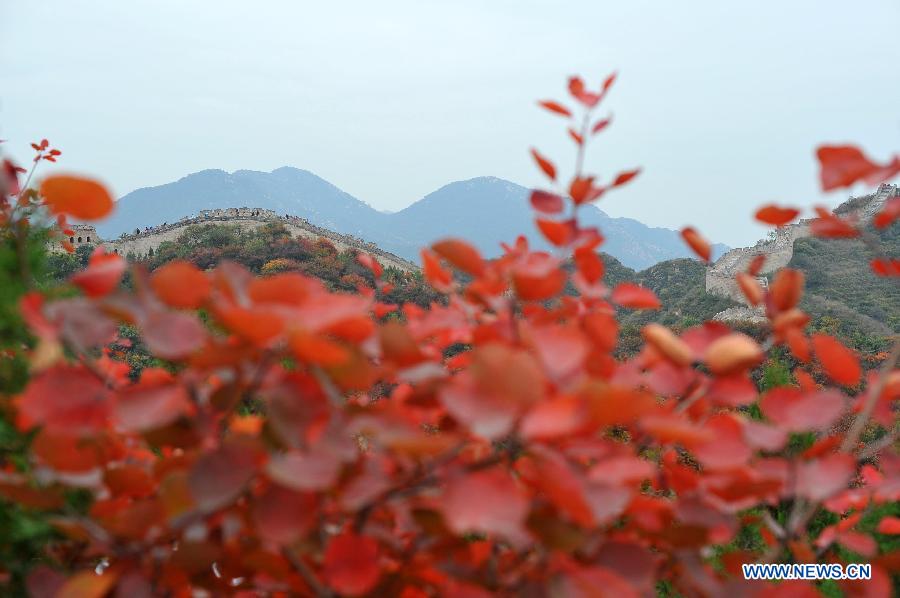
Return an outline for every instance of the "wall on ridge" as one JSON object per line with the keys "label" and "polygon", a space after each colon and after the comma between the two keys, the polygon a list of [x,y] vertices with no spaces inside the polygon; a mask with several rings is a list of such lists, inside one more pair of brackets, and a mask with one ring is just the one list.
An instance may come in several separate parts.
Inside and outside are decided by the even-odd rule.
{"label": "wall on ridge", "polygon": [[[758,255],[764,254],[766,259],[760,272],[762,284],[766,284],[768,275],[787,265],[792,258],[794,242],[798,239],[810,236],[809,220],[803,220],[798,223],[776,228],[774,238],[760,241],[752,247],[732,249],[707,268],[705,284],[707,293],[728,298],[746,305],[747,301],[737,285],[734,277],[738,272],[745,271],[750,262]],[[897,185],[882,184],[875,193],[857,198],[852,198],[834,210],[841,215],[852,212],[863,221],[868,221],[890,197],[900,196],[900,189]]]}

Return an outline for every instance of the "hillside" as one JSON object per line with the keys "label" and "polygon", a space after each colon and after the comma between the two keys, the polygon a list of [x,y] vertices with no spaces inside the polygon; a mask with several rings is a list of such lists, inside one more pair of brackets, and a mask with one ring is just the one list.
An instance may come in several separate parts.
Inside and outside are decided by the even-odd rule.
{"label": "hillside", "polygon": [[[269,173],[244,170],[229,173],[219,170],[208,170],[192,174],[172,183],[137,190],[122,197],[113,216],[96,227],[101,236],[108,240],[144,227],[170,223],[208,209],[236,207],[256,207],[301,217],[318,226],[364,239],[404,258],[417,261],[420,248],[450,234],[467,238],[489,257],[499,256],[501,242],[509,242],[524,231],[537,247],[546,247],[542,238],[536,234],[527,188],[495,177],[482,177],[448,184],[400,211],[392,214],[383,213],[310,172],[284,166]],[[595,206],[586,206],[582,213],[582,224],[600,227],[608,240],[603,249],[631,268],[642,269],[662,261],[689,256],[690,252],[675,230],[649,227],[633,219],[611,217]],[[716,257],[728,248],[717,244],[714,249]]]}

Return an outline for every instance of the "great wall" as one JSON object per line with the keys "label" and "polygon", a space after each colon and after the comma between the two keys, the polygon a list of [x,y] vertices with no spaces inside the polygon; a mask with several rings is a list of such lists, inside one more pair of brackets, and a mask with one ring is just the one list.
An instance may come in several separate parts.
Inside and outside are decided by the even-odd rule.
{"label": "great wall", "polygon": [[136,230],[130,234],[122,234],[118,239],[104,240],[100,238],[94,226],[79,224],[70,226],[73,233],[68,239],[75,248],[86,245],[91,246],[102,245],[107,251],[138,258],[157,250],[163,242],[174,242],[191,226],[223,225],[236,227],[242,230],[254,229],[273,223],[280,223],[295,237],[314,239],[325,238],[341,251],[350,249],[365,252],[373,257],[384,267],[393,267],[405,272],[419,271],[417,265],[354,236],[341,234],[315,225],[302,218],[289,215],[280,215],[272,210],[244,207],[207,210],[200,211],[197,216],[183,218],[175,222]]}
{"label": "great wall", "polygon": [[[731,308],[716,315],[717,320],[735,320],[761,321],[765,318],[760,308],[751,308],[737,285],[734,277],[738,272],[745,271],[750,262],[757,256],[763,254],[766,258],[758,279],[763,286],[768,285],[768,276],[787,265],[793,256],[793,247],[796,240],[810,236],[809,220],[802,220],[797,223],[777,228],[774,232],[774,236],[756,243],[753,247],[732,249],[726,253],[707,269],[705,280],[706,293],[731,299],[744,306]],[[852,213],[863,222],[870,220],[889,198],[900,196],[900,189],[897,185],[882,184],[875,193],[850,199],[834,209],[835,214],[846,215]]]}

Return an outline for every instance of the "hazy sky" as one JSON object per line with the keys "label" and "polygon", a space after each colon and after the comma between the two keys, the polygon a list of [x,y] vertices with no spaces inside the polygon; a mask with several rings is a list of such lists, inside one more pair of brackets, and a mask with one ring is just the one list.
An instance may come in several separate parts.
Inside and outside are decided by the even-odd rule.
{"label": "hazy sky", "polygon": [[205,168],[272,170],[284,164],[308,169],[379,209],[398,210],[450,181],[491,174],[530,186],[543,182],[526,151],[533,144],[562,165],[571,164],[572,144],[563,134],[562,120],[537,109],[535,99],[563,98],[566,76],[580,72],[594,85],[613,69],[621,75],[606,104],[616,121],[587,160],[603,176],[640,164],[645,172],[627,188],[600,201],[606,212],[673,229],[692,222],[714,240],[742,246],[764,234],[749,219],[756,205],[772,201],[808,205],[821,200],[835,206],[844,196],[821,197],[816,187],[813,148],[820,142],[856,141],[881,160],[900,149],[900,2],[896,0],[657,1],[413,0],[404,2],[164,0],[142,1],[0,0],[0,137],[11,140],[4,151],[27,161],[27,142],[45,136],[65,152],[60,167],[101,176],[119,196],[139,187],[161,184]]}

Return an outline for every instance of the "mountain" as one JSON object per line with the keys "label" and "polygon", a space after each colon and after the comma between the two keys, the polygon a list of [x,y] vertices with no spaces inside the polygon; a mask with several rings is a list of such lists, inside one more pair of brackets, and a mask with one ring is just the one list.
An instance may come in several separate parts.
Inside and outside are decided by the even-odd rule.
{"label": "mountain", "polygon": [[[473,242],[488,258],[500,254],[500,242],[510,242],[524,232],[536,247],[548,247],[535,230],[532,211],[528,203],[529,189],[495,177],[482,177],[448,184],[398,212],[388,214],[377,210],[310,172],[284,166],[269,173],[243,170],[230,173],[220,170],[205,170],[164,185],[136,190],[119,199],[115,214],[96,228],[103,238],[112,238],[135,229],[174,221],[205,209],[235,207],[259,207],[299,216],[319,226],[374,242],[379,247],[416,262],[420,248],[446,235],[456,235]],[[599,226],[607,240],[603,249],[630,268],[642,269],[664,260],[692,256],[677,231],[649,227],[633,219],[613,218],[594,206],[585,206],[579,218],[584,225]],[[721,255],[728,248],[717,243],[714,247],[714,257]]]}

